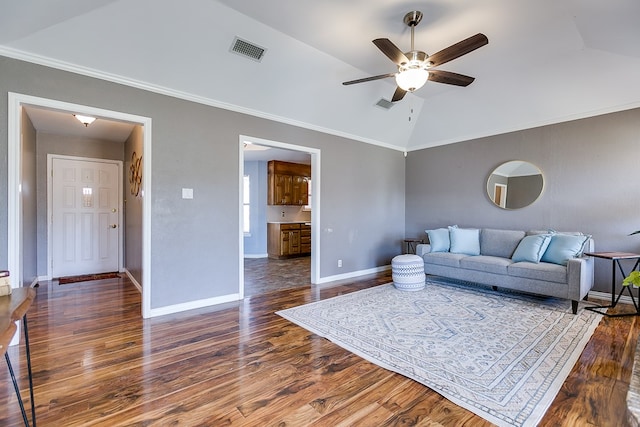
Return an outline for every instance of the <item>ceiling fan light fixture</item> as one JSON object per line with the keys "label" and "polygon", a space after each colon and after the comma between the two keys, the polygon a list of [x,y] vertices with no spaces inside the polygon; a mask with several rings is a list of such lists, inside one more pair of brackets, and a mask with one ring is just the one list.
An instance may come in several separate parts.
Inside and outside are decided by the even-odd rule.
{"label": "ceiling fan light fixture", "polygon": [[419,66],[420,67],[402,68],[400,69],[396,76],[396,82],[398,86],[405,91],[412,92],[420,88],[425,84],[429,77],[429,72],[425,67]]}

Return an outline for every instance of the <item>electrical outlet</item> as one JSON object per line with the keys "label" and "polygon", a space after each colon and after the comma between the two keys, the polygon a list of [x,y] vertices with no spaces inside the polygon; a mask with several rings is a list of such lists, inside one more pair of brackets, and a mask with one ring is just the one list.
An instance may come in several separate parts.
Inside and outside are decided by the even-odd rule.
{"label": "electrical outlet", "polygon": [[285,216],[285,211],[282,211],[281,214],[282,218],[286,217]]}
{"label": "electrical outlet", "polygon": [[342,261],[340,258],[337,262],[337,265],[340,269],[342,266]]}

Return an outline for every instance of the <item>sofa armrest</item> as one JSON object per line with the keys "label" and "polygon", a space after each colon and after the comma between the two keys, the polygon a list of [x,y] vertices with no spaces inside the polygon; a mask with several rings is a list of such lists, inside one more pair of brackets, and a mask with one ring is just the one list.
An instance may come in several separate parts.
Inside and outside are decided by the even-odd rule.
{"label": "sofa armrest", "polygon": [[569,259],[567,263],[567,280],[569,287],[569,299],[578,301],[584,298],[592,288],[594,284],[594,261],[592,257],[581,257],[577,258]]}
{"label": "sofa armrest", "polygon": [[431,252],[431,248],[430,244],[418,244],[416,247],[416,255],[418,255],[422,257],[423,255]]}

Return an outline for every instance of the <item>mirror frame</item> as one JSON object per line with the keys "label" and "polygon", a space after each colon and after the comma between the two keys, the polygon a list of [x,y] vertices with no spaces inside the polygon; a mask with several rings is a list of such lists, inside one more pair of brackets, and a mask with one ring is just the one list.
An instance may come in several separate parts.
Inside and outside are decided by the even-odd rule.
{"label": "mirror frame", "polygon": [[[492,204],[497,207],[506,210],[515,210],[524,208],[529,206],[539,199],[544,191],[545,185],[545,179],[541,169],[536,165],[530,162],[521,160],[511,160],[503,163],[497,166],[489,175],[486,182],[486,187],[487,195]],[[509,207],[507,201],[508,193],[508,184],[503,185],[492,178],[493,176],[510,178],[509,170],[526,165],[528,165],[526,169],[528,173],[514,176],[540,176],[540,187],[537,194],[531,194],[527,196],[525,201],[515,206]],[[499,203],[495,201],[498,196],[503,200]],[[535,169],[539,174],[531,173]],[[497,188],[502,188],[502,191],[496,191]]]}

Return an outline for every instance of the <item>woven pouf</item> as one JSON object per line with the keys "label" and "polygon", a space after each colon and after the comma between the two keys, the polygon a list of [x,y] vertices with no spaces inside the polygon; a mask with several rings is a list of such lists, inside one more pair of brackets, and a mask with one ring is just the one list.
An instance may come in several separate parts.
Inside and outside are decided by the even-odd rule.
{"label": "woven pouf", "polygon": [[392,260],[392,277],[394,285],[397,289],[408,291],[417,291],[423,289],[425,285],[424,260],[418,255],[405,254],[396,256]]}

